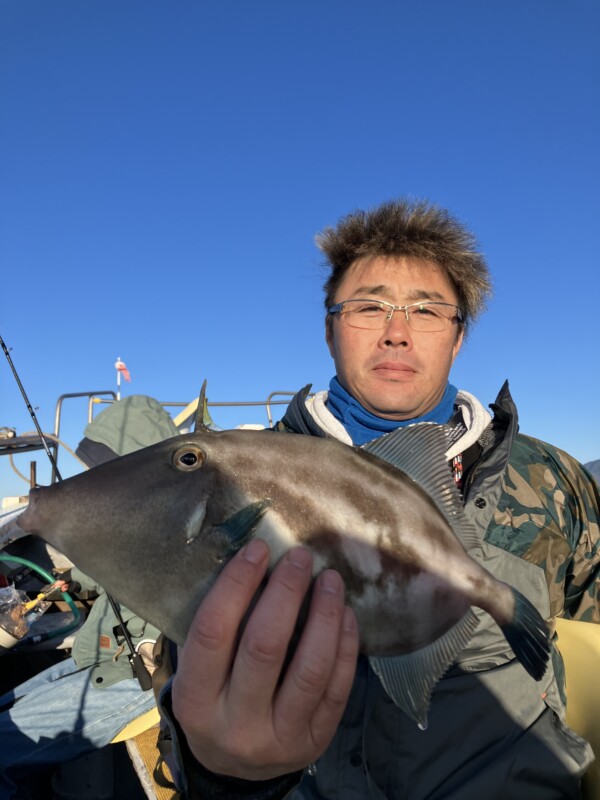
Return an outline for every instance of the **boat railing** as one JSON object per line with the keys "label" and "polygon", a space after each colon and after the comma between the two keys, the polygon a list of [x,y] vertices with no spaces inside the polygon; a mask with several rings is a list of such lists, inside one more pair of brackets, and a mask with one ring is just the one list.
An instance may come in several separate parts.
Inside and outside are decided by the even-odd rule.
{"label": "boat railing", "polygon": [[[272,407],[276,405],[288,405],[295,392],[288,392],[278,391],[271,392],[265,400],[249,401],[213,401],[207,400],[208,409],[222,407],[232,408],[235,407],[260,407],[264,405],[267,417],[268,427],[273,428],[273,422]],[[193,404],[177,401],[159,401],[162,406],[172,408],[186,408]],[[108,404],[115,401],[113,400],[99,399],[97,402],[101,404]],[[290,399],[274,399],[278,397],[287,397]]]}
{"label": "boat railing", "polygon": [[[71,399],[88,398],[87,411],[87,424],[92,423],[94,412],[98,405],[112,404],[119,399],[115,391],[111,390],[101,390],[72,393],[65,393],[58,398],[55,411],[54,434],[56,442],[60,441],[60,432],[61,428],[64,402]],[[283,391],[274,391],[269,394],[266,399],[254,401],[215,401],[207,400],[208,409],[220,407],[226,408],[245,407],[265,407],[268,428],[273,428],[273,415],[272,410],[273,406],[288,405],[295,392]],[[190,415],[195,412],[194,402],[169,401],[159,401],[164,408],[190,408]],[[57,477],[55,467],[52,468],[51,484],[55,482]],[[56,467],[58,464],[58,447],[54,454]]]}
{"label": "boat railing", "polygon": [[[101,390],[99,391],[93,391],[70,393],[66,393],[60,396],[57,401],[55,413],[54,436],[57,443],[60,441],[60,430],[61,426],[63,405],[65,400],[70,399],[88,397],[88,424],[93,420],[93,410],[95,402],[95,398],[101,398],[107,396],[111,397],[113,403],[117,398],[117,394],[112,390]],[[51,477],[51,483],[56,482],[57,476],[58,456],[58,447],[55,454]]]}

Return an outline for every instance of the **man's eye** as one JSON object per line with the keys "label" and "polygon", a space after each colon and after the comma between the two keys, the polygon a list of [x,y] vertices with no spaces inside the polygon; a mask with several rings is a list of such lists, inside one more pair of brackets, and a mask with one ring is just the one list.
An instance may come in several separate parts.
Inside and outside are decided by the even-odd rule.
{"label": "man's eye", "polygon": [[420,306],[415,308],[412,313],[421,316],[439,316],[433,308],[425,306]]}
{"label": "man's eye", "polygon": [[366,305],[358,306],[355,310],[356,312],[361,314],[368,315],[375,315],[383,313],[384,309],[380,306],[375,304],[364,304]]}

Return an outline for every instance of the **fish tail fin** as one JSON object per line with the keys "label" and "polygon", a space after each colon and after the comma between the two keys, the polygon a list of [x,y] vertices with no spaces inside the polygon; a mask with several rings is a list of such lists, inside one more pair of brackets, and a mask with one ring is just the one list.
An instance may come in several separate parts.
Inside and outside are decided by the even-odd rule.
{"label": "fish tail fin", "polygon": [[515,604],[514,615],[511,622],[501,626],[502,631],[517,658],[533,678],[540,680],[545,672],[550,652],[549,631],[542,617],[529,600],[516,590],[512,588]]}

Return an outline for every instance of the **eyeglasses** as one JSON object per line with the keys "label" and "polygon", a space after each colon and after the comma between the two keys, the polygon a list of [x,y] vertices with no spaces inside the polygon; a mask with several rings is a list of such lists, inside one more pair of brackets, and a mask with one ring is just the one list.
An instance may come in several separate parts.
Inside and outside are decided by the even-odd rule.
{"label": "eyeglasses", "polygon": [[401,306],[397,306],[381,300],[352,299],[343,301],[332,306],[328,310],[329,315],[339,313],[341,317],[349,326],[362,329],[383,329],[390,322],[395,311],[403,311],[408,325],[412,330],[421,331],[439,332],[450,327],[454,321],[463,322],[463,317],[459,309],[456,305],[435,301],[424,301]]}

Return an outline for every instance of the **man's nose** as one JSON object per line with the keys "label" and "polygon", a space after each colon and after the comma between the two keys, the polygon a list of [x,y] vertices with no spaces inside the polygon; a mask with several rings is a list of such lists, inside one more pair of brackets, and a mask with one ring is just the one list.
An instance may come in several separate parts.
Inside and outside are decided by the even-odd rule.
{"label": "man's nose", "polygon": [[412,340],[411,331],[404,311],[395,310],[383,331],[379,342],[385,346],[395,346],[412,347]]}

